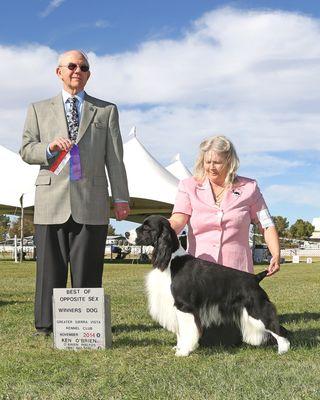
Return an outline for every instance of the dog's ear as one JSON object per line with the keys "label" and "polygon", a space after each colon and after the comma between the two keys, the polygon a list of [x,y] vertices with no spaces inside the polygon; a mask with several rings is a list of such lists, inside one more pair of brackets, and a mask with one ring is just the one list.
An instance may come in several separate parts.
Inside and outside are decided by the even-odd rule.
{"label": "dog's ear", "polygon": [[162,229],[157,241],[154,247],[154,250],[152,256],[152,262],[154,267],[158,268],[162,271],[167,268],[171,258],[172,253],[179,248],[179,241],[176,234],[170,225],[168,221],[164,221],[166,222],[162,224]]}

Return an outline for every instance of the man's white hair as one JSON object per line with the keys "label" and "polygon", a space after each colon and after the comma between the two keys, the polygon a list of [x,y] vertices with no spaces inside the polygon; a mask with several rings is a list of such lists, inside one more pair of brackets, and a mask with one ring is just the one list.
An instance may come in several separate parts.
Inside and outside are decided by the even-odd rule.
{"label": "man's white hair", "polygon": [[58,66],[62,65],[63,59],[68,53],[73,52],[77,52],[82,55],[82,56],[86,62],[87,65],[90,66],[89,61],[87,54],[84,51],[76,49],[74,50],[70,50],[66,51],[63,53],[59,55],[58,62]]}

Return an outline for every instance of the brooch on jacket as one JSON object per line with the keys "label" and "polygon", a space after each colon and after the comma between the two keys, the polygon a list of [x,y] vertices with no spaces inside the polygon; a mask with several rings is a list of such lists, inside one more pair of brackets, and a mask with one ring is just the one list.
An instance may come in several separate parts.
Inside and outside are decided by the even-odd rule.
{"label": "brooch on jacket", "polygon": [[233,189],[232,192],[233,196],[237,198],[240,196],[241,192],[236,189]]}

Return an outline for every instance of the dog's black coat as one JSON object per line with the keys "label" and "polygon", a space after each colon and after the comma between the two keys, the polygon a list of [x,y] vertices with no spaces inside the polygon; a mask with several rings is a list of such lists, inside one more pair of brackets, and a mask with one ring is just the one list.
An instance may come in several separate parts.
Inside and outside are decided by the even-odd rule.
{"label": "dog's black coat", "polygon": [[193,314],[200,331],[208,324],[208,315],[210,318],[210,311],[214,306],[218,310],[223,323],[236,323],[240,328],[243,311],[247,311],[248,315],[258,321],[262,321],[266,329],[284,337],[284,332],[280,327],[275,307],[269,299],[265,291],[260,287],[259,283],[266,275],[266,271],[255,275],[196,258],[190,255],[179,253],[179,241],[168,220],[160,216],[149,216],[137,230],[136,244],[154,246],[152,261],[154,267],[163,271],[170,266],[171,274],[171,290],[175,307],[182,312]]}
{"label": "dog's black coat", "polygon": [[190,255],[174,257],[171,262],[171,275],[172,279],[171,290],[175,301],[175,305],[180,311],[197,314],[200,308],[209,306],[219,304],[219,311],[223,315],[225,323],[233,321],[236,314],[239,318],[241,310],[245,307],[250,315],[256,319],[260,319],[273,331],[277,321],[273,321],[274,308],[266,293],[260,286],[255,275],[229,268],[210,262],[196,258]]}

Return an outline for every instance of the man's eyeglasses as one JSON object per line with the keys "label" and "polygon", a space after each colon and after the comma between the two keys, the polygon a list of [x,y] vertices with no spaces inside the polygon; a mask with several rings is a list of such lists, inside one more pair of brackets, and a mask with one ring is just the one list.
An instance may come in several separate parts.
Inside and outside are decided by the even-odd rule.
{"label": "man's eyeglasses", "polygon": [[69,70],[74,71],[77,67],[78,65],[79,67],[82,72],[88,72],[89,70],[89,66],[84,64],[85,65],[80,65],[73,63],[68,63],[68,65],[61,65],[58,67],[67,67]]}

